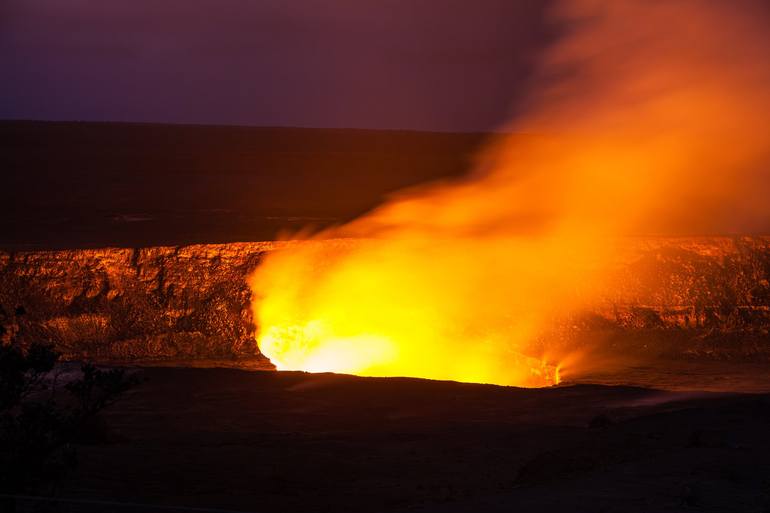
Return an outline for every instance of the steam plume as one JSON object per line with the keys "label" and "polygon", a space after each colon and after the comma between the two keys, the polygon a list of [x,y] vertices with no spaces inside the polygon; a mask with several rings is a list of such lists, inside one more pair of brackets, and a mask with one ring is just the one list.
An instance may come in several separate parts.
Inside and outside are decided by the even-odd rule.
{"label": "steam plume", "polygon": [[563,36],[545,53],[524,112],[506,128],[511,135],[497,137],[480,157],[477,168],[464,179],[407,190],[356,221],[322,234],[318,238],[358,238],[358,243],[309,244],[269,256],[252,278],[261,349],[282,367],[382,375],[406,375],[511,384],[546,384],[558,379],[552,366],[565,356],[542,337],[552,319],[584,309],[612,287],[608,270],[614,258],[612,240],[620,236],[653,233],[672,234],[758,230],[767,227],[770,141],[770,51],[763,26],[767,13],[757,4],[687,0],[569,0],[555,5],[552,19],[562,27]]}

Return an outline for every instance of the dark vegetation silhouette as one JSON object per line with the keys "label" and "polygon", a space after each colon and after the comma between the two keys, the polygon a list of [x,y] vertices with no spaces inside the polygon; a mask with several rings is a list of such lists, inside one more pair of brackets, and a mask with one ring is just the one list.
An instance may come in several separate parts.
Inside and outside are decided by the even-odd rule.
{"label": "dark vegetation silhouette", "polygon": [[64,379],[57,366],[60,355],[45,343],[21,344],[17,341],[19,318],[26,313],[21,306],[8,316],[0,307],[0,437],[0,511],[16,511],[16,495],[55,495],[57,482],[78,463],[75,443],[106,441],[108,432],[97,415],[139,382],[136,377],[119,368],[99,369],[90,363],[82,363],[76,377]]}

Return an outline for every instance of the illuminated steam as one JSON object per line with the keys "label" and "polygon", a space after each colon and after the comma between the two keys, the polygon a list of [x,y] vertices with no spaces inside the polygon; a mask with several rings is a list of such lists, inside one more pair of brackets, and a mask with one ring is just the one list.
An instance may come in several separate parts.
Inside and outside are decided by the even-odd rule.
{"label": "illuminated steam", "polygon": [[554,383],[565,350],[543,339],[552,320],[587,308],[611,287],[612,240],[618,236],[655,233],[672,234],[757,230],[767,226],[770,141],[770,57],[764,54],[766,12],[748,2],[743,10],[731,2],[670,0],[571,0],[558,3],[552,14],[564,34],[544,55],[524,112],[505,127],[510,134],[491,141],[476,168],[464,179],[407,190],[353,223],[319,234],[318,239],[355,238],[359,241],[300,245],[270,255],[251,278],[260,349],[280,368],[376,375],[401,375],[531,386]]}

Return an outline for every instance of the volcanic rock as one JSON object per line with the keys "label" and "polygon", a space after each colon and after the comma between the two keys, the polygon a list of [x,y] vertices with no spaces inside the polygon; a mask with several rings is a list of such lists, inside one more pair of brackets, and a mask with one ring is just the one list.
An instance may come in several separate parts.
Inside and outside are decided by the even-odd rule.
{"label": "volcanic rock", "polygon": [[[245,280],[265,253],[289,243],[257,242],[129,249],[117,248],[52,251],[0,251],[0,320],[6,328],[5,336],[26,344],[34,340],[52,342],[67,359],[90,358],[103,361],[162,359],[263,359],[254,341],[257,330],[250,308],[251,292]],[[770,348],[770,237],[723,238],[645,238],[620,241],[617,287],[593,308],[555,325],[554,333],[567,345],[600,338],[611,344],[624,344],[681,357],[769,359]]]}

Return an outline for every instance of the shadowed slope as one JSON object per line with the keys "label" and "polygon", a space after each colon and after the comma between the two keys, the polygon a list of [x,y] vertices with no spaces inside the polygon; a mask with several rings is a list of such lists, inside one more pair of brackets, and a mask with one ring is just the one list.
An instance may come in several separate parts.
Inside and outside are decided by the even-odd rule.
{"label": "shadowed slope", "polygon": [[122,442],[83,447],[83,462],[77,474],[63,486],[63,496],[258,511],[398,511],[425,506],[431,511],[480,511],[517,503],[516,511],[542,511],[544,506],[560,511],[596,511],[595,505],[627,511],[675,510],[691,503],[728,511],[760,511],[770,452],[766,434],[770,411],[767,397],[672,393],[625,387],[579,386],[532,390],[409,379],[356,378],[352,376],[159,368],[143,370],[147,382],[110,410],[106,420]]}

